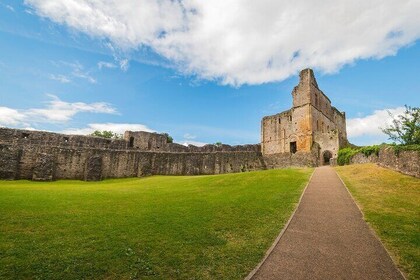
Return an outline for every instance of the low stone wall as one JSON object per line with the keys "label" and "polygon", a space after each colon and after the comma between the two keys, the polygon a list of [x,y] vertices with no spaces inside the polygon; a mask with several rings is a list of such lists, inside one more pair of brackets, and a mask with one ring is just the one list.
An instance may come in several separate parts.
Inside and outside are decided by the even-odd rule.
{"label": "low stone wall", "polygon": [[265,169],[265,163],[260,152],[237,152],[183,153],[158,152],[127,150],[89,149],[90,148],[77,149],[57,147],[32,147],[28,149],[4,145],[0,145],[0,179],[25,179],[41,181],[48,181],[59,179],[99,180],[107,178],[137,177],[151,175],[185,175],[216,174],[248,171]]}
{"label": "low stone wall", "polygon": [[375,163],[380,166],[392,169],[400,172],[404,174],[410,175],[415,177],[420,178],[420,151],[400,151],[396,154],[393,147],[382,147],[379,152],[378,156],[374,154],[368,157],[360,153],[353,156],[350,161],[351,164],[366,163]]}
{"label": "low stone wall", "polygon": [[264,160],[266,168],[271,169],[279,168],[294,167],[314,167],[318,165],[318,158],[311,153],[298,152],[294,154],[290,153],[282,153],[267,155],[264,156]]}

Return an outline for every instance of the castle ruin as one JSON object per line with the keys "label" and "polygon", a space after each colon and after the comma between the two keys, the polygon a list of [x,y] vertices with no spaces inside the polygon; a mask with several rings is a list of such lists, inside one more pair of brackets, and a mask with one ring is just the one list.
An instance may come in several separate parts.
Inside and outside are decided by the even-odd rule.
{"label": "castle ruin", "polygon": [[139,131],[137,132],[126,131],[122,139],[109,139],[91,136],[69,135],[40,131],[0,128],[0,179],[26,179],[40,181],[49,181],[60,179],[100,180],[106,178],[140,177],[150,175],[185,175],[216,174],[298,166],[316,166],[329,163],[330,159],[336,157],[338,149],[347,142],[346,131],[345,114],[332,107],[329,99],[318,87],[312,70],[307,69],[300,72],[300,81],[293,91],[293,106],[290,110],[271,116],[264,117],[262,121],[261,134],[261,144],[233,146],[225,145],[185,146],[174,143],[169,143],[166,135]]}
{"label": "castle ruin", "polygon": [[345,112],[341,112],[331,105],[331,101],[318,87],[313,71],[310,69],[306,69],[300,72],[300,80],[298,85],[294,88],[292,93],[293,99],[293,106],[291,109],[272,116],[267,116],[262,119],[261,126],[261,147],[263,155],[269,155],[285,153],[311,153],[318,158],[318,164],[329,164],[330,159],[337,157],[337,151],[347,143]]}

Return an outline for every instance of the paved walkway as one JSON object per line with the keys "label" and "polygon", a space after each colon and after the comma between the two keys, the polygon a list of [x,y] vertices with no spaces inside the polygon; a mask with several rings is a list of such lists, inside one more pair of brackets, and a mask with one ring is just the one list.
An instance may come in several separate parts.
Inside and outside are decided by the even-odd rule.
{"label": "paved walkway", "polygon": [[289,226],[272,252],[257,272],[251,279],[404,279],[382,245],[374,235],[362,217],[361,213],[332,167],[327,166],[317,168],[303,196],[300,204]]}

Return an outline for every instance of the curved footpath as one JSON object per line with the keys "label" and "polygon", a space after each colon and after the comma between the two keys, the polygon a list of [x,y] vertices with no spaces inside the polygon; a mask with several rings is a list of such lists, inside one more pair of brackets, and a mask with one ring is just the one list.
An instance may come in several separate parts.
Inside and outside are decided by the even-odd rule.
{"label": "curved footpath", "polygon": [[384,247],[363,219],[362,214],[333,168],[326,166],[316,169],[306,189],[298,208],[284,233],[273,250],[261,266],[257,269],[256,273],[247,277],[253,279],[405,279],[396,267]]}

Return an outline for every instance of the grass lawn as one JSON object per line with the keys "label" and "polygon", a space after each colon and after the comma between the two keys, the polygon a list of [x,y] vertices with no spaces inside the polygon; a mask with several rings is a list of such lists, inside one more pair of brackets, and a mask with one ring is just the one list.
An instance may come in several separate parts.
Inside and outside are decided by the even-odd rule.
{"label": "grass lawn", "polygon": [[11,181],[0,181],[0,279],[225,279],[241,279],[249,273],[261,259],[290,216],[313,169],[288,169],[208,176],[157,176],[145,178],[115,179],[98,182],[66,181],[49,182]]}
{"label": "grass lawn", "polygon": [[379,167],[373,164],[362,164],[356,165],[337,167],[335,168],[344,181],[360,207],[363,211],[366,221],[372,226],[394,258],[403,272],[411,279],[420,279],[420,179],[404,175],[391,170]]}

